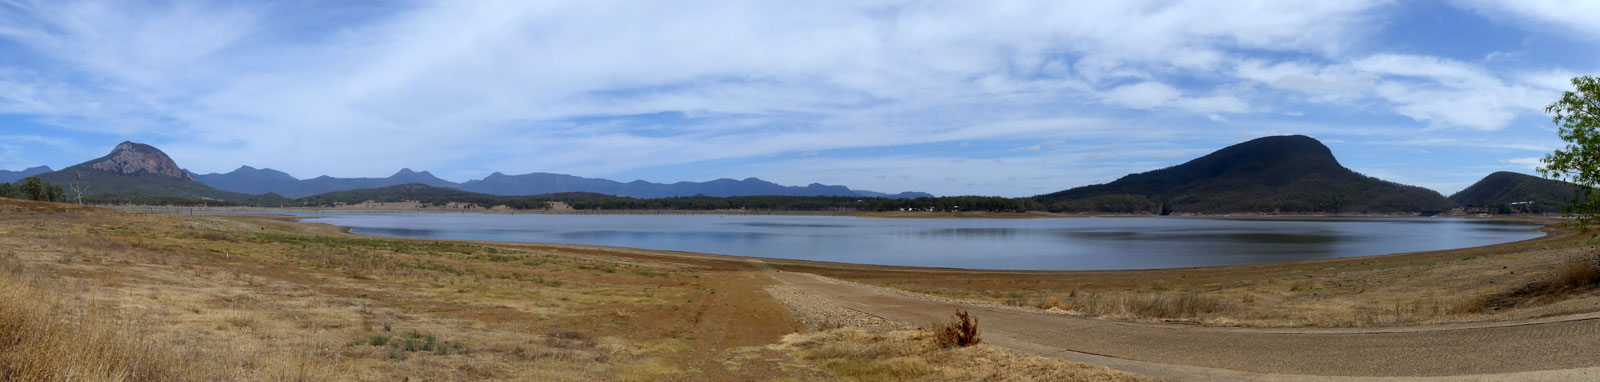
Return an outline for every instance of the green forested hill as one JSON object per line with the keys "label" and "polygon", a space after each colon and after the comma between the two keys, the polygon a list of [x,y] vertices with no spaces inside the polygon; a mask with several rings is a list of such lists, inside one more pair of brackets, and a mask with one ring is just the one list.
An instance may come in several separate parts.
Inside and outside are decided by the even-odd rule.
{"label": "green forested hill", "polygon": [[1063,212],[1244,213],[1280,212],[1311,213],[1366,213],[1437,211],[1449,208],[1454,204],[1433,190],[1403,185],[1359,174],[1340,165],[1327,147],[1311,137],[1295,135],[1266,137],[1234,145],[1177,166],[1126,176],[1111,183],[1081,187],[1039,196],[1035,199],[1050,210]]}
{"label": "green forested hill", "polygon": [[1450,200],[1462,206],[1471,207],[1489,207],[1510,212],[1509,203],[1532,202],[1525,211],[1537,213],[1553,213],[1562,211],[1579,191],[1578,186],[1570,183],[1517,173],[1500,171],[1493,173],[1465,189],[1450,196]]}

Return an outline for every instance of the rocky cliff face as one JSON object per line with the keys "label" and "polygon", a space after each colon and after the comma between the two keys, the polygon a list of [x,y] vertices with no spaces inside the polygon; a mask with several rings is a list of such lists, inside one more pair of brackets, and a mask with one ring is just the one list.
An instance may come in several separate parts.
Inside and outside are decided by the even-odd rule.
{"label": "rocky cliff face", "polygon": [[90,168],[123,175],[152,175],[189,180],[195,180],[191,175],[179,167],[173,160],[160,150],[148,145],[130,142],[122,142],[111,153],[106,156],[87,163]]}

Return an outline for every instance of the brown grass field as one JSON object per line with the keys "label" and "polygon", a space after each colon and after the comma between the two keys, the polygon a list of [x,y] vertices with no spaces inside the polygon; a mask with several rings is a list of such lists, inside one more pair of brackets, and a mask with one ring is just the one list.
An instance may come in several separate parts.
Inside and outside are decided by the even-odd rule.
{"label": "brown grass field", "polygon": [[67,205],[0,199],[0,381],[298,380],[968,380],[972,379],[1132,381],[1144,378],[1097,367],[1020,355],[984,345],[953,348],[938,347],[929,332],[918,330],[870,333],[854,328],[809,330],[762,288],[773,283],[761,267],[744,259],[611,248],[368,238],[348,234],[337,228],[266,216],[154,216]]}

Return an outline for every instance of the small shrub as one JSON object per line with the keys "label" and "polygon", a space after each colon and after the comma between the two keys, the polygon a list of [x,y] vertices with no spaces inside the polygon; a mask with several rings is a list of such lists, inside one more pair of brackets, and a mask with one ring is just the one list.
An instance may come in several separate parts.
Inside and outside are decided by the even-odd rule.
{"label": "small shrub", "polygon": [[958,309],[955,313],[955,319],[951,321],[934,325],[934,338],[940,347],[945,348],[973,346],[981,342],[978,331],[978,321],[967,312]]}

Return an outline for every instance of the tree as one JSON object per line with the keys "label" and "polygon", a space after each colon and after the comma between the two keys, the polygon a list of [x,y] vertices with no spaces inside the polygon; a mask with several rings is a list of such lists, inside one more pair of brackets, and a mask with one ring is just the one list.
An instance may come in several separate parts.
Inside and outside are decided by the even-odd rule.
{"label": "tree", "polygon": [[21,187],[20,185],[21,196],[31,200],[41,200],[45,197],[46,190],[41,180],[37,177],[27,177]]}
{"label": "tree", "polygon": [[88,185],[84,184],[82,178],[82,172],[79,171],[74,173],[73,181],[69,184],[70,188],[76,195],[77,204],[83,205],[83,195],[88,189]]}
{"label": "tree", "polygon": [[1546,177],[1569,182],[1579,185],[1579,192],[1570,205],[1564,209],[1565,215],[1577,217],[1580,228],[1586,230],[1600,214],[1600,194],[1593,191],[1600,186],[1600,79],[1588,76],[1572,78],[1574,90],[1565,92],[1560,100],[1546,107],[1546,112],[1553,115],[1553,121],[1559,125],[1558,136],[1568,143],[1565,147],[1545,156],[1541,161],[1544,165],[1537,170]]}

